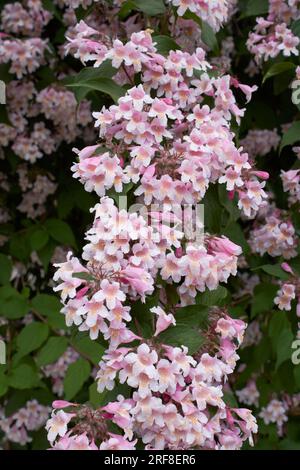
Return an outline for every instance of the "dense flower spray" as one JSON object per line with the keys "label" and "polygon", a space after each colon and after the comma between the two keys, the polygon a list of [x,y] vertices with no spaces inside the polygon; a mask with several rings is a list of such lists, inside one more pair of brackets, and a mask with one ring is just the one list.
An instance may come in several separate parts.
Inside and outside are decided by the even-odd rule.
{"label": "dense flower spray", "polygon": [[292,20],[299,20],[299,0],[269,0],[269,8],[267,18],[260,17],[256,19],[256,25],[254,31],[250,33],[247,43],[248,49],[255,56],[255,61],[259,64],[282,53],[284,56],[299,55],[298,48],[300,41],[298,36],[293,33],[289,26]]}
{"label": "dense flower spray", "polygon": [[[230,407],[226,404],[223,388],[228,376],[233,372],[238,356],[236,351],[242,342],[246,325],[243,321],[231,319],[225,308],[207,308],[205,324],[195,334],[203,334],[203,345],[191,353],[183,342],[177,345],[165,335],[175,329],[181,308],[195,304],[200,293],[215,290],[232,275],[236,275],[238,258],[242,249],[224,236],[216,236],[203,231],[203,221],[197,219],[195,232],[203,232],[199,239],[181,223],[184,209],[196,206],[203,198],[211,184],[224,184],[230,198],[236,197],[237,204],[246,217],[253,217],[267,198],[263,188],[269,174],[255,170],[243,148],[236,147],[230,125],[232,118],[239,122],[245,111],[237,106],[234,90],[242,90],[248,102],[255,87],[245,86],[229,76],[213,72],[201,47],[192,52],[170,51],[166,57],[159,53],[149,30],[134,32],[128,42],[103,40],[97,31],[81,21],[69,41],[67,51],[84,62],[93,61],[96,68],[108,60],[116,70],[116,80],[127,85],[125,94],[113,105],[94,113],[95,126],[99,128],[100,142],[81,150],[73,149],[79,158],[72,169],[87,191],[95,191],[101,200],[92,210],[95,214],[93,225],[87,232],[81,261],[70,252],[66,262],[57,264],[55,291],[60,291],[67,326],[76,325],[80,331],[88,331],[91,339],[98,340],[102,337],[107,341],[107,349],[100,363],[96,378],[99,394],[105,389],[113,391],[119,382],[127,391],[97,410],[75,403],[55,402],[52,416],[47,424],[48,438],[55,449],[133,449],[139,440],[146,449],[237,449],[258,430],[250,410]],[[121,206],[128,190],[132,190],[143,211]],[[132,306],[136,301],[141,305],[150,324],[140,320]],[[116,434],[110,429],[109,421],[118,426],[123,434]],[[215,28],[225,17],[225,11],[215,18]],[[135,84],[138,73],[140,84]]]}
{"label": "dense flower spray", "polygon": [[[163,449],[239,449],[253,443],[256,449],[287,449],[299,447],[300,275],[299,218],[300,186],[299,108],[300,94],[299,38],[300,0],[239,1],[235,0],[53,0],[21,0],[1,3],[0,28],[1,102],[6,95],[6,104],[0,106],[0,266],[0,358],[6,344],[7,360],[0,368],[0,449],[49,448],[72,450]],[[46,405],[52,402],[54,411],[46,426],[50,411]]]}

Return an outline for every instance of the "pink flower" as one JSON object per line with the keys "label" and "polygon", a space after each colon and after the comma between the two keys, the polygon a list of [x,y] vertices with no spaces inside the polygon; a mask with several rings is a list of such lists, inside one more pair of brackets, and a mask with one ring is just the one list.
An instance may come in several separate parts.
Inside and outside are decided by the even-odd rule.
{"label": "pink flower", "polygon": [[217,252],[221,252],[225,253],[229,256],[239,256],[242,252],[242,251],[241,247],[232,242],[227,238],[223,236],[221,237],[215,237],[210,239],[209,242],[209,247],[212,251]]}
{"label": "pink flower", "polygon": [[135,450],[135,445],[137,441],[137,440],[131,442],[127,440],[123,437],[115,434],[109,433],[110,437],[107,441],[103,441],[100,446],[100,450]]}
{"label": "pink flower", "polygon": [[52,414],[51,419],[48,420],[46,425],[46,429],[48,432],[47,439],[52,443],[56,438],[58,434],[61,438],[62,437],[67,433],[67,426],[68,424],[74,416],[77,416],[73,413],[66,413],[62,410],[59,410],[56,414],[53,410]]}
{"label": "pink flower", "polygon": [[129,283],[132,288],[139,294],[143,297],[145,293],[151,293],[153,290],[153,280],[151,276],[143,269],[135,267],[128,265],[126,268],[119,272],[123,279],[123,283],[125,281]]}
{"label": "pink flower", "polygon": [[111,282],[105,279],[100,282],[100,290],[95,293],[94,298],[95,300],[100,302],[105,301],[108,309],[113,309],[116,305],[118,299],[120,302],[125,301],[126,297],[124,293],[120,289],[120,283],[112,281]]}
{"label": "pink flower", "polygon": [[287,262],[284,262],[281,264],[281,268],[285,271],[293,275],[294,273],[291,267]]}
{"label": "pink flower", "polygon": [[79,151],[78,149],[74,148],[72,149],[74,153],[76,153],[81,161],[82,160],[94,156],[98,148],[100,148],[100,146],[99,145],[95,145],[93,146],[89,146]]}
{"label": "pink flower", "polygon": [[166,314],[162,308],[160,307],[154,307],[149,310],[154,313],[158,316],[156,323],[156,329],[154,335],[155,336],[159,335],[162,331],[166,330],[171,324],[176,325],[175,317],[171,314]]}

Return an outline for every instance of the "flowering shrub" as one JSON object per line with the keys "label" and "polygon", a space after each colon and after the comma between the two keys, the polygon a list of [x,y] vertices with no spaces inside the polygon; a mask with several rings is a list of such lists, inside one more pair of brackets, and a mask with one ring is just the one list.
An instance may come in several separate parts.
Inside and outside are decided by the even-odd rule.
{"label": "flowering shrub", "polygon": [[113,450],[160,449],[299,449],[300,369],[298,355],[300,333],[299,194],[300,188],[298,99],[300,26],[300,1],[294,0],[244,1],[149,0],[121,1],[26,0],[1,3],[0,77],[6,86],[6,103],[0,105],[1,181],[3,207],[0,213],[1,246],[0,263],[0,352],[6,350],[0,365],[0,441],[4,449]]}

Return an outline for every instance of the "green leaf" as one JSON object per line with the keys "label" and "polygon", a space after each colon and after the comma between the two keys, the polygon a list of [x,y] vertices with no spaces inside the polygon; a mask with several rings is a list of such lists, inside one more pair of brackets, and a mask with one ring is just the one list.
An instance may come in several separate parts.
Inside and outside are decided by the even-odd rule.
{"label": "green leaf", "polygon": [[226,188],[225,184],[221,184],[219,185],[218,186],[218,192],[220,204],[226,209],[226,212],[228,212],[229,218],[228,222],[226,223],[226,227],[228,227],[231,223],[236,221],[239,219],[240,215],[240,210],[238,209],[237,202],[235,199],[231,200],[228,196],[229,194]]}
{"label": "green leaf", "polygon": [[283,136],[281,143],[279,152],[281,153],[282,149],[287,146],[295,144],[298,141],[300,141],[300,121],[295,121],[292,125],[285,133]]}
{"label": "green leaf", "polygon": [[47,244],[40,249],[38,251],[38,255],[40,260],[41,260],[44,270],[47,271],[52,257],[55,249],[57,245],[55,241],[51,239],[50,239]]}
{"label": "green leaf", "polygon": [[18,359],[24,356],[37,349],[44,343],[47,338],[49,333],[49,329],[47,325],[43,323],[39,322],[32,322],[23,328],[19,334],[18,334],[16,342],[17,346],[17,351]]}
{"label": "green leaf", "polygon": [[274,312],[270,321],[268,331],[274,351],[276,351],[278,340],[280,335],[283,330],[291,328],[290,327],[289,322],[286,316],[287,315],[282,312],[276,312],[278,311]]}
{"label": "green leaf", "polygon": [[252,271],[261,270],[272,276],[278,277],[279,278],[283,280],[287,280],[289,277],[287,273],[281,268],[280,264],[275,264],[277,265],[263,265],[252,269]]}
{"label": "green leaf", "polygon": [[50,0],[42,0],[43,8],[44,8],[53,14],[57,20],[62,21],[62,17],[60,13],[54,4],[55,3]]}
{"label": "green leaf", "polygon": [[76,242],[72,231],[69,225],[65,222],[59,219],[48,219],[45,224],[45,228],[51,237],[58,242],[63,244],[73,246],[71,247],[76,247]]}
{"label": "green leaf", "polygon": [[84,279],[82,280],[93,281],[95,279],[90,273],[86,272],[82,271],[84,272],[73,273],[72,276],[73,278]]}
{"label": "green leaf", "polygon": [[177,310],[175,315],[176,319],[176,325],[183,325],[187,326],[189,325],[201,328],[206,328],[208,321],[208,315],[209,309],[202,305],[192,305],[183,307]]}
{"label": "green leaf", "polygon": [[[88,8],[85,8],[81,5],[78,6],[75,10],[76,17],[78,24],[80,21],[80,20],[84,19],[91,14],[92,10],[93,10],[95,5],[93,3],[95,2],[89,2],[92,3]],[[77,6],[78,5],[79,2],[77,2]],[[110,0],[107,1],[110,2]]]}
{"label": "green leaf", "polygon": [[0,284],[5,284],[9,283],[12,271],[12,263],[9,257],[3,254],[0,254]]}
{"label": "green leaf", "polygon": [[171,38],[169,36],[159,35],[157,36],[153,36],[152,40],[156,43],[156,47],[159,53],[163,55],[167,56],[168,54],[171,50],[175,51],[181,49],[179,45]]}
{"label": "green leaf", "polygon": [[300,442],[294,441],[287,438],[280,442],[278,447],[280,451],[281,450],[300,450]]}
{"label": "green leaf", "polygon": [[213,306],[220,305],[220,304],[227,296],[228,292],[226,288],[222,286],[220,286],[216,289],[211,291],[207,290],[202,294],[197,295],[197,303],[200,303],[201,305],[208,306]]}
{"label": "green leaf", "polygon": [[11,122],[10,122],[8,114],[6,105],[4,104],[0,104],[0,123],[7,124],[5,125],[12,126]]}
{"label": "green leaf", "polygon": [[291,31],[292,29],[293,34],[299,37],[300,37],[300,19],[297,20],[293,22],[292,21],[291,27]]}
{"label": "green leaf", "polygon": [[252,300],[251,311],[251,318],[252,318],[261,313],[263,313],[273,309],[274,305],[274,299],[278,290],[278,286],[268,283],[261,283],[255,287]]}
{"label": "green leaf", "polygon": [[39,384],[39,378],[36,370],[27,364],[21,364],[13,369],[10,375],[9,374],[8,382],[11,387],[18,389],[27,389],[35,387]]}
{"label": "green leaf", "polygon": [[[274,95],[277,96],[289,90],[291,82],[294,80],[295,76],[295,69],[291,69],[286,71],[286,72],[275,76],[273,82]],[[297,90],[296,93],[298,93]]]}
{"label": "green leaf", "polygon": [[300,386],[300,365],[297,365],[294,369],[293,373],[296,384],[299,390]]}
{"label": "green leaf", "polygon": [[36,73],[37,79],[36,85],[38,90],[39,91],[40,91],[50,85],[54,82],[56,81],[56,76],[54,72],[51,68],[47,66],[43,66],[38,69]]}
{"label": "green leaf", "polygon": [[213,51],[216,52],[218,51],[219,47],[216,35],[214,31],[209,24],[200,18],[194,13],[189,10],[187,10],[184,15],[183,18],[188,20],[192,20],[199,25],[201,31],[200,32],[202,41]]}
{"label": "green leaf", "polygon": [[241,19],[246,18],[252,16],[256,16],[263,15],[267,13],[269,8],[269,4],[268,0],[248,0],[246,3],[245,0],[240,0],[239,4],[239,8],[241,12]]}
{"label": "green leaf", "polygon": [[90,339],[88,335],[82,336],[83,335],[79,335],[73,339],[71,345],[74,345],[79,352],[86,355],[95,365],[98,365],[101,359],[104,352],[104,347],[100,344],[97,342]]}
{"label": "green leaf", "polygon": [[136,7],[133,0],[128,0],[124,2],[123,2],[119,10],[118,15],[121,20],[124,20]]}
{"label": "green leaf", "polygon": [[204,215],[205,227],[207,227],[208,231],[214,233],[220,233],[221,225],[221,220],[224,209],[219,202],[218,185],[210,185],[201,203],[204,204],[204,210],[205,208]]}
{"label": "green leaf", "polygon": [[130,389],[128,385],[124,384],[118,384],[118,382],[112,391],[106,390],[101,393],[97,392],[97,383],[94,382],[89,388],[89,401],[93,406],[94,408],[98,408],[104,406],[108,403],[116,400],[118,395],[122,395],[126,398],[130,398]]}
{"label": "green leaf", "polygon": [[49,237],[48,233],[42,228],[37,228],[39,229],[34,230],[32,234],[30,236],[30,244],[32,249],[37,251],[41,249],[47,244]]}
{"label": "green leaf", "polygon": [[[111,65],[105,64],[105,68],[101,67],[93,67],[85,68],[76,75],[63,80],[64,85],[72,90],[74,93],[78,102],[85,98],[90,91],[99,91],[109,95],[116,103],[119,98],[125,94],[125,89],[118,85],[110,78],[111,70]],[[116,73],[116,69],[114,69],[114,73]]]}
{"label": "green leaf", "polygon": [[67,338],[63,337],[50,337],[46,343],[37,354],[36,359],[37,364],[39,367],[47,365],[52,363],[59,359],[60,356],[64,353],[68,346],[68,342]]}
{"label": "green leaf", "polygon": [[206,340],[199,329],[193,326],[189,325],[184,325],[180,323],[173,327],[170,327],[159,335],[160,341],[165,344],[181,347],[182,345],[187,346],[190,354],[195,354],[204,344]]}
{"label": "green leaf", "polygon": [[235,396],[232,392],[224,392],[224,396],[223,398],[226,404],[230,406],[231,407],[236,408],[240,407],[239,406]]}
{"label": "green leaf", "polygon": [[291,345],[293,341],[294,337],[292,332],[290,328],[288,329],[284,329],[280,334],[278,339],[277,348],[277,354],[276,369],[284,362],[289,359],[290,360],[291,360],[292,350]]}
{"label": "green leaf", "polygon": [[26,234],[14,233],[10,240],[9,250],[11,255],[24,262],[26,262],[29,258],[31,252],[31,248],[30,243],[27,235]]}
{"label": "green leaf", "polygon": [[201,30],[201,36],[202,40],[211,50],[216,51],[218,50],[218,43],[217,38],[215,33],[209,24],[204,21],[202,21]]}
{"label": "green leaf", "polygon": [[37,296],[32,299],[32,305],[34,309],[35,309],[41,314],[45,316],[50,316],[48,315],[59,313],[61,308],[61,304],[59,300],[56,296],[52,295],[44,294],[38,294]]}
{"label": "green leaf", "polygon": [[269,326],[269,336],[271,340],[272,348],[276,356],[276,369],[286,360],[291,358],[293,350],[291,346],[294,338],[292,333],[290,324],[287,318],[285,313],[281,312],[275,312],[272,316]]}
{"label": "green leaf", "polygon": [[63,189],[61,193],[58,196],[57,200],[57,204],[58,216],[63,219],[70,213],[73,208],[75,204],[74,195],[73,191]]}
{"label": "green leaf", "polygon": [[279,62],[281,63],[276,63],[271,66],[266,73],[263,78],[263,82],[261,83],[265,83],[268,79],[272,77],[283,73],[287,71],[294,70],[296,69],[296,65],[290,62]]}
{"label": "green leaf", "polygon": [[29,309],[29,304],[27,299],[15,289],[9,286],[0,287],[0,315],[6,318],[11,319],[15,319],[23,317],[28,313]]}
{"label": "green leaf", "polygon": [[80,80],[84,81],[92,79],[96,80],[100,78],[112,78],[116,74],[116,70],[111,64],[111,60],[106,60],[98,67],[86,67],[81,70],[77,75],[71,77],[63,78],[62,82],[65,86],[69,83],[73,83],[71,80],[80,78]]}
{"label": "green leaf", "polygon": [[8,389],[8,379],[6,375],[5,374],[5,369],[6,369],[5,365],[1,365],[0,363],[0,397],[6,394],[6,393]]}
{"label": "green leaf", "polygon": [[[0,63],[0,74],[1,80],[3,80],[6,84],[13,80],[15,78],[14,75],[9,72],[11,66],[10,63],[5,63],[7,64],[2,63],[1,65]],[[0,6],[1,8],[1,4]]]}
{"label": "green leaf", "polygon": [[64,317],[60,312],[62,306],[59,300],[56,296],[52,295],[44,294],[39,294],[32,299],[32,308],[37,311],[40,315],[47,317],[50,326],[54,328],[61,329],[66,329],[65,320],[64,322]]}
{"label": "green leaf", "polygon": [[166,10],[165,4],[164,4],[163,0],[133,0],[133,1],[129,3],[133,3],[136,8],[137,9],[150,16],[156,16],[162,14],[164,14]]}
{"label": "green leaf", "polygon": [[76,362],[72,363],[68,368],[64,381],[64,387],[65,397],[68,401],[75,397],[78,392],[80,391],[84,383],[86,382],[90,375],[91,369],[89,362],[81,358],[79,358]]}

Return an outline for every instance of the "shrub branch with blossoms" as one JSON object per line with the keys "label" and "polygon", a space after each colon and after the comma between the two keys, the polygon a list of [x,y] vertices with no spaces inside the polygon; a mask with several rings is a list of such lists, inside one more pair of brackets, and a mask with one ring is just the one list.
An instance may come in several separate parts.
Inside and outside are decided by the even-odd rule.
{"label": "shrub branch with blossoms", "polygon": [[27,0],[1,3],[0,74],[6,85],[6,105],[0,105],[1,183],[3,207],[0,213],[1,252],[0,257],[0,340],[7,344],[7,362],[0,366],[0,443],[4,449],[108,450],[159,449],[184,450],[293,449],[299,446],[300,375],[296,347],[300,337],[299,172],[299,83],[300,5],[298,0],[271,0],[263,2],[224,0],[135,0],[58,0],[54,1]]}
{"label": "shrub branch with blossoms", "polygon": [[[231,407],[223,400],[223,386],[235,367],[238,356],[235,352],[241,343],[246,325],[243,321],[231,319],[225,309],[215,308],[196,311],[195,317],[202,315],[207,325],[194,333],[204,340],[192,352],[177,335],[177,311],[188,312],[183,307],[201,304],[201,293],[215,290],[236,272],[240,247],[226,238],[205,233],[202,241],[189,241],[184,232],[176,227],[177,217],[174,206],[195,205],[202,200],[211,185],[225,183],[231,197],[237,194],[239,207],[249,216],[253,216],[266,197],[263,187],[268,174],[257,170],[250,165],[247,154],[235,146],[230,125],[232,118],[239,122],[245,111],[238,106],[232,89],[240,89],[249,101],[256,88],[243,85],[228,75],[212,75],[203,49],[198,47],[194,53],[171,50],[166,57],[159,53],[149,31],[134,32],[126,44],[117,39],[110,44],[97,39],[100,35],[81,20],[67,49],[83,61],[93,61],[98,68],[109,59],[116,71],[121,70],[130,87],[117,104],[94,113],[95,126],[100,128],[100,143],[75,152],[80,160],[71,168],[88,191],[95,191],[101,199],[94,209],[96,219],[86,235],[88,243],[83,249],[82,257],[86,265],[69,253],[67,261],[58,265],[54,278],[59,283],[53,290],[60,291],[67,325],[77,324],[80,331],[89,331],[90,339],[97,339],[99,334],[109,343],[97,374],[97,391],[113,390],[117,382],[127,385],[129,396],[120,395],[97,411],[92,420],[99,422],[100,431],[94,435],[92,423],[85,422],[88,411],[77,404],[66,404],[71,411],[56,410],[47,424],[48,437],[55,449],[72,449],[80,441],[92,449],[134,449],[139,439],[147,449],[188,449],[192,448],[237,449],[258,430],[250,410]],[[147,209],[147,217],[118,208],[113,199],[104,195],[112,191],[122,194],[129,186],[135,199]],[[144,302],[149,323],[147,336],[131,308],[130,302]],[[118,436],[110,431],[108,419],[124,431]],[[169,329],[168,342],[159,334]],[[142,84],[133,86],[137,73]],[[155,306],[148,308],[150,296]],[[168,299],[172,288],[172,302]]]}

